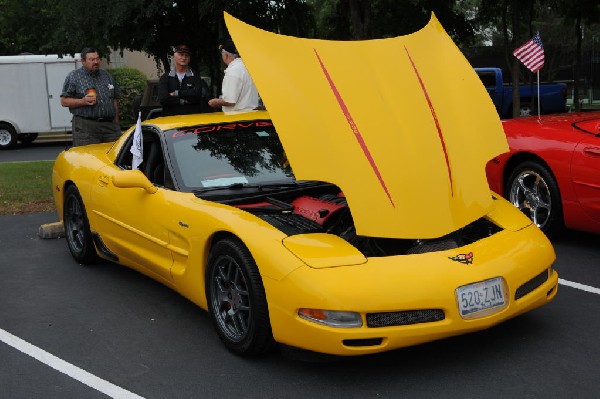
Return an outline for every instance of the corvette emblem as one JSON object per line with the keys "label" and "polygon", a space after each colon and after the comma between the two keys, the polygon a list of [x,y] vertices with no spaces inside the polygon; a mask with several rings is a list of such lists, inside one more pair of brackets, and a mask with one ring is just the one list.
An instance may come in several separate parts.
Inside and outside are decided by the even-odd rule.
{"label": "corvette emblem", "polygon": [[465,264],[472,264],[473,262],[473,254],[474,253],[470,252],[466,254],[461,254],[451,257],[449,257],[449,259]]}

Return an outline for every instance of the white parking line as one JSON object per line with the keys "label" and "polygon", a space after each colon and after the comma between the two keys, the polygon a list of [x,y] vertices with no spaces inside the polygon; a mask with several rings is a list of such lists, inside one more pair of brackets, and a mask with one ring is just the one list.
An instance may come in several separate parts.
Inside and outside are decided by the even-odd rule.
{"label": "white parking line", "polygon": [[142,399],[144,398],[115,385],[69,363],[13,335],[0,328],[0,340],[10,346],[64,374],[90,387],[107,395],[112,398],[135,399]]}
{"label": "white parking line", "polygon": [[559,279],[559,284],[563,285],[582,290],[588,292],[600,295],[600,289],[590,286],[584,285],[579,283],[568,281],[563,279]]}

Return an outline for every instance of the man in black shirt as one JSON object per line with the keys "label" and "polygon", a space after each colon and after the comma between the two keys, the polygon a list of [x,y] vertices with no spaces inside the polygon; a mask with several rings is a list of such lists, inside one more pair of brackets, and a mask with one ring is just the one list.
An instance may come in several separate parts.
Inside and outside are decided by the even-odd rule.
{"label": "man in black shirt", "polygon": [[160,79],[159,86],[159,100],[163,108],[163,116],[198,113],[205,112],[210,112],[210,107],[208,107],[209,91],[208,85],[204,82],[200,76],[195,74],[189,67],[190,59],[190,49],[185,45],[179,45],[174,50],[174,69],[163,74]]}

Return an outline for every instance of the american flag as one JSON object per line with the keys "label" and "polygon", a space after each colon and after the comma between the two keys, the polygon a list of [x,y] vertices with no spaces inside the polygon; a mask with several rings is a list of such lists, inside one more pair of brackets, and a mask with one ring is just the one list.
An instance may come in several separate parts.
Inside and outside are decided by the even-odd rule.
{"label": "american flag", "polygon": [[513,55],[518,59],[529,69],[534,73],[538,71],[543,67],[545,58],[542,42],[538,31],[531,39],[521,46],[513,51]]}

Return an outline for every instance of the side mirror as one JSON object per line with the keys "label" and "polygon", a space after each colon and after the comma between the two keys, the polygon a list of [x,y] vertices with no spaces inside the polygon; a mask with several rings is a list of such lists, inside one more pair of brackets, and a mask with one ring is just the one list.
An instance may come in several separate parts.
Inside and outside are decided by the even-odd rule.
{"label": "side mirror", "polygon": [[124,188],[141,188],[150,194],[156,193],[158,189],[141,171],[137,170],[123,170],[115,174],[112,179],[112,182],[115,187]]}

